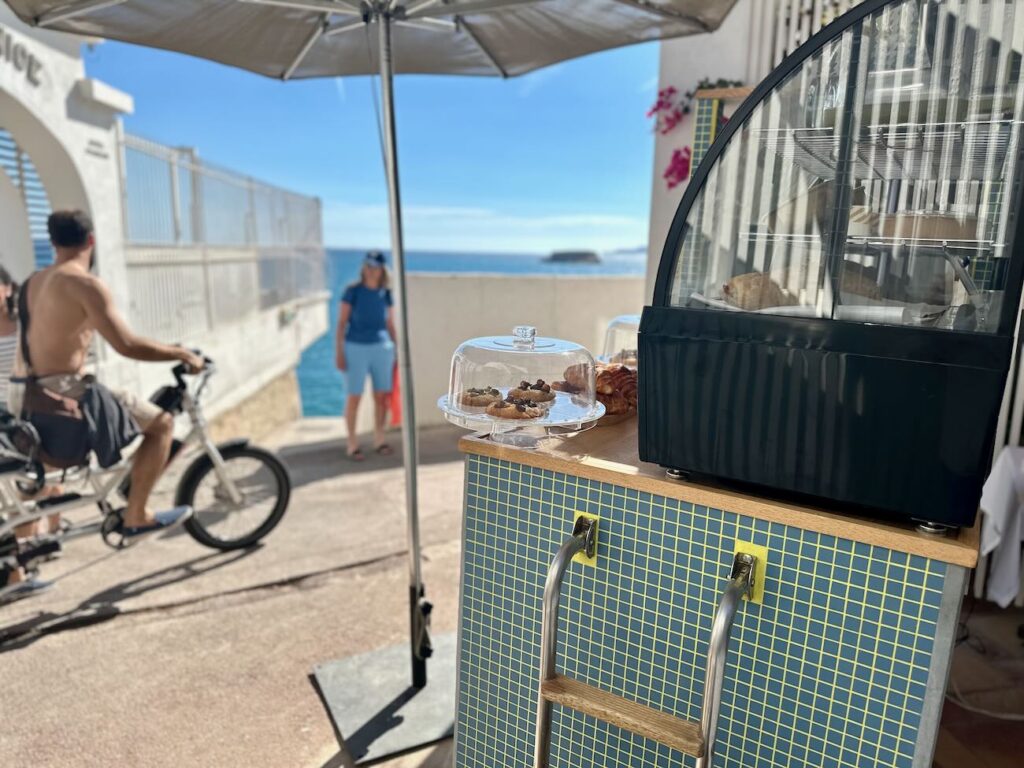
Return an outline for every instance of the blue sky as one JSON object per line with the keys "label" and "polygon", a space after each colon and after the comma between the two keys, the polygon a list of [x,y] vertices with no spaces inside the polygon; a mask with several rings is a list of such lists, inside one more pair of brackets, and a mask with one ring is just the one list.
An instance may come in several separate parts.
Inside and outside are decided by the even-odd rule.
{"label": "blue sky", "polygon": [[[512,79],[399,76],[396,87],[400,166],[408,249],[501,252],[538,252],[577,247],[604,249],[641,246],[646,242],[652,168],[653,136],[645,114],[656,93],[658,44],[645,44],[598,54]],[[317,197],[323,199],[325,242],[332,246],[374,247],[387,245],[386,197],[372,92],[377,82],[367,77],[284,83],[185,56],[107,42],[85,52],[87,73],[133,95],[136,113],[126,117],[126,130],[163,143],[196,147],[205,159]]]}

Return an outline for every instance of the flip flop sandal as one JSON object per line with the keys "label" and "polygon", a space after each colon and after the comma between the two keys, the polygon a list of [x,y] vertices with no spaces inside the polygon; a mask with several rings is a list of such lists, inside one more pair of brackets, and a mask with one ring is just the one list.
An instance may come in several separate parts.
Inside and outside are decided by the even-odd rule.
{"label": "flip flop sandal", "polygon": [[385,443],[375,448],[375,452],[379,455],[384,456],[390,456],[394,454],[393,450],[389,445]]}
{"label": "flip flop sandal", "polygon": [[188,506],[179,506],[169,510],[156,513],[154,523],[146,526],[125,527],[121,530],[124,540],[135,540],[141,537],[161,531],[174,528],[193,516],[193,509]]}
{"label": "flip flop sandal", "polygon": [[22,599],[30,598],[48,591],[54,586],[54,582],[42,580],[37,577],[33,577],[14,585],[0,589],[0,605],[6,604],[18,601]]}
{"label": "flip flop sandal", "polygon": [[362,450],[357,448],[357,449],[353,451],[346,454],[348,460],[355,462],[361,462],[365,461],[365,455]]}

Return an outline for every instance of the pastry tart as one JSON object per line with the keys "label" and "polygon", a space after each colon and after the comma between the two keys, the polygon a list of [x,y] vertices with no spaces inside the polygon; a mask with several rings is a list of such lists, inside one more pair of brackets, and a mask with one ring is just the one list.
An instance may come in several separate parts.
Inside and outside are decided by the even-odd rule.
{"label": "pastry tart", "polygon": [[521,398],[515,398],[510,395],[506,400],[488,405],[486,409],[487,414],[495,418],[522,420],[535,419],[543,415],[544,411],[535,401]]}
{"label": "pastry tart", "polygon": [[521,381],[518,387],[509,391],[509,396],[518,399],[531,400],[535,403],[540,404],[548,403],[552,401],[556,398],[556,394],[552,390],[552,386],[543,381],[545,380],[539,379],[533,385],[526,381]]}
{"label": "pastry tart", "polygon": [[503,399],[500,391],[492,387],[485,387],[483,388],[470,388],[462,392],[459,397],[459,403],[464,406],[477,407],[485,407],[494,403],[499,402]]}

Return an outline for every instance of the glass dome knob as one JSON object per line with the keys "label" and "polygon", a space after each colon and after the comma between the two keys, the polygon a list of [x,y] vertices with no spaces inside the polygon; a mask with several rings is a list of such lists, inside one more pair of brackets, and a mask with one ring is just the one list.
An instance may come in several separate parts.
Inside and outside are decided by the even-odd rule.
{"label": "glass dome knob", "polygon": [[525,348],[532,348],[535,346],[536,328],[531,326],[516,326],[513,330],[513,340],[516,347]]}

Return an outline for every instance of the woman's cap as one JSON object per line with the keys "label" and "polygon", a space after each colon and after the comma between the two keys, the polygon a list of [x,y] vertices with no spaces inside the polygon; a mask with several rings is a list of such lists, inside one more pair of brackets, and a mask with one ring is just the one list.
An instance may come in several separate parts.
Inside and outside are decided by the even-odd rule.
{"label": "woman's cap", "polygon": [[386,260],[384,254],[379,251],[371,251],[366,254],[364,262],[367,266],[382,267],[386,266]]}

